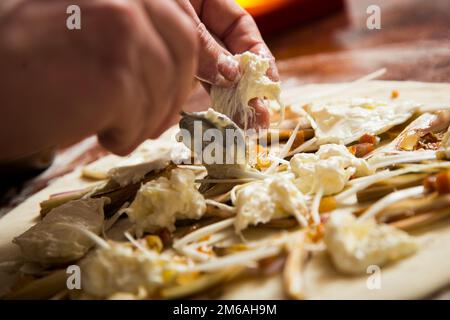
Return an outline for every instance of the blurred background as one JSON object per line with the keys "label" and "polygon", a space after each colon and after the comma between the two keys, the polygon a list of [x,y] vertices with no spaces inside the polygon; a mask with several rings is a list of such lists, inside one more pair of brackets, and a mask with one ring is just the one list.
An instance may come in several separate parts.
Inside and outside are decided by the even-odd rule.
{"label": "blurred background", "polygon": [[[382,79],[450,82],[450,0],[235,0],[253,15],[268,45],[277,59],[283,83],[297,84],[351,81],[381,68],[387,68],[387,72]],[[46,186],[53,179],[72,170],[76,167],[93,161],[106,153],[96,142],[95,136],[63,150],[48,150],[14,163],[0,164],[0,216],[32,194]],[[191,97],[184,107],[185,110],[197,110],[206,108],[209,103],[209,96],[197,85],[193,90]],[[371,30],[367,28],[366,22],[369,15],[366,8],[371,5],[378,5],[381,11],[381,29]]]}

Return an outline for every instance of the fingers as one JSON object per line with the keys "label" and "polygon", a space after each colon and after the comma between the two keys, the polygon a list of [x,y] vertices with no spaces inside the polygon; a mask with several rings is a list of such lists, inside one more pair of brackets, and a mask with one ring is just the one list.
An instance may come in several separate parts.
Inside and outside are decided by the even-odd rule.
{"label": "fingers", "polygon": [[166,125],[172,117],[173,114],[178,114],[181,109],[182,103],[186,98],[191,90],[193,77],[197,67],[197,57],[198,45],[193,23],[189,18],[176,4],[171,1],[159,0],[144,0],[145,7],[155,29],[158,31],[170,52],[174,66],[172,79],[173,83],[166,98],[171,101],[168,110],[162,110],[165,114],[161,116],[161,126],[155,130],[160,133],[165,129]]}
{"label": "fingers", "polygon": [[[159,117],[154,117],[151,122],[153,106],[157,105],[163,112],[168,109],[167,101],[162,102],[155,90],[164,95],[168,95],[174,72],[170,52],[161,36],[153,27],[140,4],[136,2],[116,1],[114,4],[112,1],[103,7],[101,13],[107,15],[110,22],[110,27],[115,33],[108,48],[114,56],[115,51],[119,52],[118,57],[110,67],[116,71],[119,84],[112,93],[116,94],[119,100],[118,105],[114,111],[115,119],[107,128],[98,134],[99,143],[112,152],[121,155],[126,155],[133,150],[155,130],[155,126],[159,126]],[[165,72],[160,74],[156,80],[151,74],[159,70],[163,65]]]}
{"label": "fingers", "polygon": [[[278,72],[273,55],[265,44],[255,22],[252,17],[233,0],[191,0],[192,6],[208,30],[218,37],[218,38],[232,54],[237,54],[249,51],[270,59],[271,63],[268,72],[268,76],[274,81],[278,81],[279,77]],[[220,17],[217,16],[220,12]]]}
{"label": "fingers", "polygon": [[199,63],[197,73],[197,77],[204,82],[212,85],[229,86],[235,81],[239,74],[239,64],[232,58],[232,54],[221,45],[219,43],[208,30],[204,23],[199,18],[195,10],[192,6],[189,0],[176,0],[180,7],[185,11],[195,24],[199,42]]}
{"label": "fingers", "polygon": [[269,127],[270,123],[270,114],[268,110],[263,103],[264,102],[260,99],[253,99],[249,102],[249,106],[253,108],[255,112],[254,117],[251,122],[250,127],[256,129],[264,129]]}
{"label": "fingers", "polygon": [[121,106],[121,111],[113,124],[99,134],[99,142],[113,152],[122,155],[129,153],[147,138],[156,138],[167,128],[173,115],[178,113],[191,88],[197,60],[197,38],[194,25],[184,12],[172,1],[158,0],[143,0],[139,2],[124,2],[128,6],[138,6],[129,17],[135,24],[133,30],[128,30],[128,35],[122,37],[131,37],[134,41],[126,42],[118,36],[118,42],[129,45],[127,65],[121,71],[124,101]]}

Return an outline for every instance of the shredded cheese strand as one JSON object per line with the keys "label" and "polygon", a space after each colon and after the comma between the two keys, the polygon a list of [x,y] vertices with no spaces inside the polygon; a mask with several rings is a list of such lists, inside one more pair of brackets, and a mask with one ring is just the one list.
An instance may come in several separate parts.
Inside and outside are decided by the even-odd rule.
{"label": "shredded cheese strand", "polygon": [[308,222],[304,216],[297,210],[295,210],[293,214],[294,214],[294,216],[302,227],[306,227],[308,226]]}
{"label": "shredded cheese strand", "polygon": [[415,162],[429,160],[436,160],[436,151],[431,152],[421,152],[418,154],[404,154],[389,156],[384,157],[378,161],[374,159],[374,161],[369,161],[371,168],[376,169],[396,164],[405,163]]}
{"label": "shredded cheese strand", "polygon": [[207,178],[203,179],[196,179],[195,182],[198,183],[242,183],[255,181],[255,179],[251,178],[230,179],[212,179]]}
{"label": "shredded cheese strand", "polygon": [[126,239],[130,241],[130,243],[131,243],[147,257],[149,258],[153,258],[151,254],[148,249],[147,249],[143,246],[135,239],[133,238],[129,232],[124,232],[124,235]]}
{"label": "shredded cheese strand", "polygon": [[401,175],[412,172],[415,172],[428,169],[450,167],[450,162],[446,161],[446,162],[435,163],[424,165],[415,165],[405,168],[392,171],[383,171],[379,173],[366,177],[362,182],[355,184],[350,188],[346,190],[335,196],[336,202],[341,202],[357,192],[366,188],[375,183],[384,179]]}
{"label": "shredded cheese strand", "polygon": [[387,195],[375,203],[358,218],[361,221],[365,221],[374,217],[380,212],[384,209],[393,204],[401,200],[402,200],[424,194],[425,188],[422,186],[418,186],[416,187],[410,188],[391,193]]}
{"label": "shredded cheese strand", "polygon": [[290,163],[290,162],[286,160],[272,155],[268,155],[268,158],[273,161],[277,161],[282,164],[286,164],[289,165]]}
{"label": "shredded cheese strand", "polygon": [[197,230],[176,241],[173,246],[175,248],[180,248],[185,245],[192,242],[196,241],[201,238],[211,234],[220,230],[226,229],[234,224],[235,218],[230,218],[216,223],[214,223],[203,228]]}
{"label": "shredded cheese strand", "polygon": [[323,196],[323,191],[324,191],[323,187],[320,187],[317,191],[314,197],[313,202],[311,208],[311,214],[315,225],[316,225],[320,224],[321,220],[320,218],[319,211],[320,202]]}
{"label": "shredded cheese strand", "polygon": [[248,265],[249,263],[273,256],[277,255],[281,251],[281,247],[263,247],[255,250],[245,251],[219,258],[203,263],[195,265],[187,268],[183,271],[188,272],[211,272],[219,270],[226,267],[233,266],[237,266]]}
{"label": "shredded cheese strand", "polygon": [[288,154],[287,156],[291,156],[297,153],[299,153],[308,150],[309,147],[313,146],[317,139],[318,138],[314,137],[309,140],[306,141],[295,149],[289,153]]}
{"label": "shredded cheese strand", "polygon": [[[292,133],[287,142],[281,151],[279,155],[279,158],[285,158],[289,152],[291,147],[295,140],[297,134],[301,124],[300,121],[296,126]],[[267,174],[271,174],[277,167],[279,163],[278,161],[274,161],[271,165],[264,173]]]}
{"label": "shredded cheese strand", "polygon": [[219,209],[231,212],[236,212],[236,208],[225,204],[214,200],[212,199],[205,199],[206,204],[207,204],[218,207]]}

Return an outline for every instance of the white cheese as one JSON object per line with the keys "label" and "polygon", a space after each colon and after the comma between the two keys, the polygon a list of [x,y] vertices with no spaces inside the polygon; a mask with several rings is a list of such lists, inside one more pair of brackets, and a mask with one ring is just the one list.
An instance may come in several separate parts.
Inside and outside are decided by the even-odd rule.
{"label": "white cheese", "polygon": [[305,109],[313,119],[317,126],[315,133],[318,145],[329,143],[333,143],[348,144],[357,140],[365,134],[380,134],[388,130],[394,126],[406,122],[421,105],[410,102],[395,102],[381,101],[365,98],[359,98],[328,103],[314,103],[306,106]]}
{"label": "white cheese", "polygon": [[307,211],[306,201],[304,196],[298,189],[293,182],[293,175],[280,175],[253,183],[243,187],[237,194],[235,203],[237,214],[235,221],[235,228],[238,233],[250,225],[256,225],[260,223],[265,223],[275,218],[283,218],[281,217],[304,215]]}
{"label": "white cheese", "polygon": [[365,160],[359,159],[352,155],[344,145],[330,144],[320,146],[322,147],[314,154],[306,153],[301,153],[294,155],[290,162],[291,170],[297,175],[296,183],[299,189],[304,193],[314,193],[321,189],[324,195],[335,194],[343,190],[346,184],[352,176],[361,176],[368,175],[372,173]]}
{"label": "white cheese", "polygon": [[168,257],[164,257],[154,251],[149,251],[144,253],[132,247],[130,243],[117,243],[109,242],[109,248],[99,248],[82,260],[80,265],[82,272],[82,287],[85,292],[94,296],[103,298],[111,296],[118,293],[128,293],[137,294],[144,290],[146,294],[152,294],[155,290],[171,280],[167,275],[174,274],[173,270],[176,269],[176,265]]}
{"label": "white cheese", "polygon": [[234,86],[230,88],[215,86],[211,88],[212,107],[219,112],[224,114],[233,119],[238,118],[243,120],[244,124],[244,129],[247,129],[248,124],[248,120],[254,116],[254,110],[248,106],[249,101],[255,98],[274,100],[277,101],[281,108],[280,96],[281,88],[279,82],[274,82],[265,75],[270,66],[270,60],[259,56],[249,52],[233,56],[234,58],[239,63],[241,76]]}
{"label": "white cheese", "polygon": [[44,265],[67,263],[81,258],[93,245],[92,241],[79,231],[75,227],[86,229],[98,235],[101,231],[104,220],[104,215],[103,208],[106,198],[100,199],[84,199],[71,201],[52,210],[39,222],[14,240],[21,250],[23,258],[27,261],[37,262]]}
{"label": "white cheese", "polygon": [[150,181],[143,185],[138,192],[134,201],[126,211],[131,221],[136,224],[136,231],[139,236],[145,231],[151,231],[155,228],[167,228],[171,231],[175,231],[175,221],[178,219],[198,219],[202,217],[206,210],[206,204],[204,198],[197,189],[195,185],[195,175],[191,170],[185,169],[172,169],[170,180],[162,176],[156,180]]}
{"label": "white cheese", "polygon": [[350,212],[336,211],[331,214],[326,226],[324,238],[328,253],[337,269],[345,273],[354,274],[365,273],[369,266],[374,265],[381,267],[389,262],[401,259],[412,254],[418,250],[418,241],[403,231],[384,224],[377,224],[374,220],[358,221]]}
{"label": "white cheese", "polygon": [[136,150],[108,172],[108,176],[115,181],[121,186],[125,186],[129,184],[139,182],[148,173],[155,170],[162,170],[168,165],[171,159],[172,149],[172,145],[166,145],[156,146],[150,139],[141,145]]}

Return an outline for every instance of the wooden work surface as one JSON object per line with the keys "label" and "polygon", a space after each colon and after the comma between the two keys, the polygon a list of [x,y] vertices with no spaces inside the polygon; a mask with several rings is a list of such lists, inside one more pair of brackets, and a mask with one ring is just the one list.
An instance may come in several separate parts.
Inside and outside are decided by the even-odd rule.
{"label": "wooden work surface", "polygon": [[[413,80],[429,82],[450,82],[450,0],[348,0],[345,12],[340,12],[309,25],[300,27],[266,39],[269,46],[278,60],[278,65],[283,81],[294,81],[299,84],[349,81],[382,68],[387,68],[387,73],[380,79],[399,80]],[[95,139],[91,138],[68,149],[60,151],[52,167],[35,179],[19,185],[15,183],[3,196],[0,208],[0,216],[32,194],[47,185],[48,181],[65,173],[80,165],[88,163],[106,153],[96,144]],[[209,98],[200,86],[196,86],[184,109],[199,110],[208,106]],[[381,30],[368,30],[366,26],[366,7],[372,4],[380,5],[381,11]],[[450,288],[431,297],[450,299]]]}

